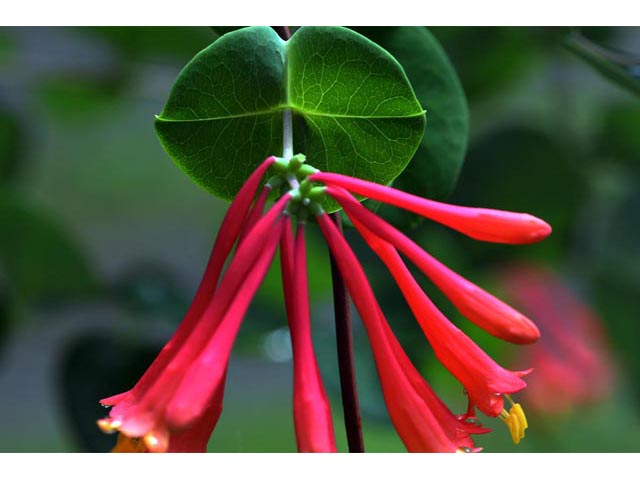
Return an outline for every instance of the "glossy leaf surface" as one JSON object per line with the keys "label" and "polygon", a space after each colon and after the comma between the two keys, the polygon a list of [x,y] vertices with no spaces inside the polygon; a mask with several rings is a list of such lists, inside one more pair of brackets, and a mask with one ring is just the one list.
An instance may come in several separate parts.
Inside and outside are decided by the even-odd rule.
{"label": "glossy leaf surface", "polygon": [[425,123],[424,113],[400,65],[389,53],[359,34],[341,27],[305,27],[298,29],[286,43],[270,27],[250,27],[226,34],[196,56],[185,68],[177,79],[164,110],[157,118],[156,129],[164,148],[176,163],[199,184],[215,195],[230,199],[250,173],[267,155],[282,155],[282,119],[284,109],[291,109],[297,121],[294,150],[305,154],[310,164],[324,170],[349,174],[387,184],[400,174],[412,157],[422,137]]}
{"label": "glossy leaf surface", "polygon": [[[390,52],[402,65],[422,106],[426,109],[428,122],[426,132],[416,153],[407,167],[394,182],[393,187],[421,196],[438,200],[444,200],[454,189],[463,163],[467,145],[469,126],[469,115],[465,94],[456,72],[439,42],[425,27],[366,27],[357,30]],[[382,206],[379,212],[399,226],[407,226],[416,222],[421,218],[410,213]]]}

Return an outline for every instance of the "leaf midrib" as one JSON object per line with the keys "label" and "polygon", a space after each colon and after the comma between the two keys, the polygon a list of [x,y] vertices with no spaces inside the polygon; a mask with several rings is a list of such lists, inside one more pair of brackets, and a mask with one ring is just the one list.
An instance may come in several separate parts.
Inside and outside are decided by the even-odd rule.
{"label": "leaf midrib", "polygon": [[224,120],[274,114],[279,113],[286,109],[290,109],[295,113],[305,116],[325,117],[336,118],[367,119],[367,120],[378,119],[406,119],[419,117],[425,115],[425,110],[408,115],[374,115],[370,116],[337,114],[303,109],[290,105],[280,105],[271,109],[245,113],[215,117],[187,119],[180,119],[164,118],[160,115],[156,115],[156,120],[167,122],[202,122]]}

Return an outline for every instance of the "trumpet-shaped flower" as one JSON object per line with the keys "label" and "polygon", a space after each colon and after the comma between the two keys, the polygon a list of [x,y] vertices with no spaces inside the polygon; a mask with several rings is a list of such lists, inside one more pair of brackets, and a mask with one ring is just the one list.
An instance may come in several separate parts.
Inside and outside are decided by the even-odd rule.
{"label": "trumpet-shaped flower", "polygon": [[[550,226],[531,215],[449,205],[428,200],[355,178],[322,172],[304,163],[303,155],[287,159],[267,158],[241,188],[226,214],[199,289],[181,325],[143,376],[129,391],[101,400],[112,408],[108,417],[97,422],[104,431],[120,433],[114,451],[203,451],[222,411],[227,369],[232,348],[246,312],[271,263],[279,245],[283,287],[293,353],[293,411],[298,450],[306,452],[335,452],[336,448],[331,411],[313,348],[306,262],[305,234],[307,218],[315,216],[367,330],[389,415],[397,431],[409,451],[450,452],[479,450],[471,436],[489,431],[474,421],[474,406],[487,415],[500,417],[508,426],[516,442],[522,438],[527,424],[522,407],[508,396],[527,386],[521,377],[529,371],[515,372],[501,367],[438,310],[412,276],[398,253],[403,253],[422,270],[466,317],[493,335],[515,343],[529,343],[537,339],[540,333],[529,319],[443,265],[408,238],[361,205],[351,193],[367,196],[413,211],[477,239],[505,243],[527,243],[541,239],[550,233]],[[365,240],[389,268],[440,362],[464,385],[469,397],[469,408],[464,416],[452,414],[411,362],[389,326],[354,252],[321,206],[328,195],[339,202]],[[268,169],[274,174],[259,188]],[[505,397],[514,405],[507,411],[504,407]],[[270,197],[276,197],[272,206],[265,208]]]}

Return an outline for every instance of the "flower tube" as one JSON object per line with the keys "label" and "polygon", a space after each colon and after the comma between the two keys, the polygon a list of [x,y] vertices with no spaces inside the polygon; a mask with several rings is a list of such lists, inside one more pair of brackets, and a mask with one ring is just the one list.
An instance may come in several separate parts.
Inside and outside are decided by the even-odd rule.
{"label": "flower tube", "polygon": [[386,265],[399,286],[418,322],[433,348],[436,356],[443,364],[465,387],[472,405],[476,405],[483,413],[492,416],[497,416],[502,412],[504,405],[503,395],[513,393],[523,389],[527,384],[519,377],[527,372],[511,372],[501,367],[494,361],[467,336],[450,322],[433,304],[419,286],[394,248],[368,231],[362,225],[354,223],[366,241]]}
{"label": "flower tube", "polygon": [[309,176],[310,180],[344,188],[351,192],[402,208],[445,225],[475,239],[490,242],[513,244],[523,244],[536,242],[548,236],[551,232],[551,227],[541,219],[528,214],[482,208],[455,206],[423,198],[385,186],[341,174],[324,172],[319,172]]}
{"label": "flower tube", "polygon": [[362,268],[345,240],[325,213],[316,216],[327,242],[344,278],[349,291],[365,325],[371,344],[386,404],[395,427],[408,450],[414,452],[448,452],[476,450],[469,434],[486,432],[486,430],[457,418],[439,401],[426,382],[415,369],[388,327]]}
{"label": "flower tube", "polygon": [[[159,374],[156,380],[139,398],[129,397],[119,400],[112,409],[108,418],[98,422],[102,429],[106,431],[118,430],[131,437],[143,437],[151,451],[165,451],[168,447],[169,430],[165,413],[166,404],[171,400],[182,378],[191,364],[200,353],[218,326],[238,290],[263,251],[264,238],[274,234],[274,229],[290,196],[284,195],[254,227],[251,233],[239,247],[214,297],[182,346]],[[101,401],[108,405],[112,398]],[[189,420],[193,421],[199,415],[192,415]],[[183,423],[179,428],[187,428]],[[205,408],[206,402],[200,408]]]}
{"label": "flower tube", "polygon": [[312,344],[306,264],[305,230],[304,223],[299,223],[295,241],[294,241],[290,221],[287,217],[281,241],[281,260],[284,292],[292,344],[294,367],[294,418],[298,452],[337,452],[330,405],[325,391]]}
{"label": "flower tube", "polygon": [[392,244],[402,252],[431,279],[465,317],[494,336],[515,343],[530,343],[537,340],[540,334],[538,328],[528,318],[487,292],[446,267],[422,249],[405,235],[368,210],[342,188],[327,187],[327,193],[337,200],[349,215],[364,225],[377,236]]}

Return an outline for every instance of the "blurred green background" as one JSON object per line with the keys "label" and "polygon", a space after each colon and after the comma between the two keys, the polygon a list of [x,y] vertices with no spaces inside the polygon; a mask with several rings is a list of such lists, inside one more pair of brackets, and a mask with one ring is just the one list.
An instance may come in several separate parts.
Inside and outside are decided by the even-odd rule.
{"label": "blurred green background", "polygon": [[[213,28],[0,28],[0,408],[4,414],[0,452],[108,451],[116,439],[99,433],[94,421],[105,414],[97,399],[127,389],[145,369],[180,320],[197,285],[226,204],[204,193],[183,174],[162,150],[153,129],[154,115],[160,112],[178,72],[191,57],[218,37]],[[479,243],[426,221],[409,233],[445,264],[494,293],[506,294],[498,271],[523,260],[552,270],[600,317],[608,344],[602,359],[615,365],[604,395],[587,402],[577,402],[561,413],[526,409],[531,424],[525,439],[516,447],[499,419],[480,419],[495,431],[475,439],[487,452],[639,451],[640,438],[640,357],[638,353],[640,304],[640,99],[633,87],[640,78],[640,28],[592,28],[580,30],[580,37],[618,52],[637,52],[624,58],[621,83],[592,68],[569,44],[575,29],[438,27],[429,29],[438,38],[459,74],[470,108],[469,150],[451,203],[530,212],[552,223],[554,234],[539,245],[517,247]],[[224,412],[208,446],[212,452],[295,452],[291,399],[291,356],[278,273],[274,267],[253,304],[243,326],[231,361]],[[389,276],[353,232],[348,232],[397,335],[425,376],[454,412],[462,413],[466,405],[461,386],[439,365]],[[315,345],[334,410],[339,449],[347,451],[340,407],[328,257],[320,235],[313,231],[309,253]],[[358,320],[354,321],[358,380],[367,452],[405,451],[386,415],[366,337]],[[494,339],[470,325],[425,281],[424,286],[444,312],[509,369],[536,365],[516,365],[520,349]],[[570,328],[565,335],[577,343],[583,338]]]}

